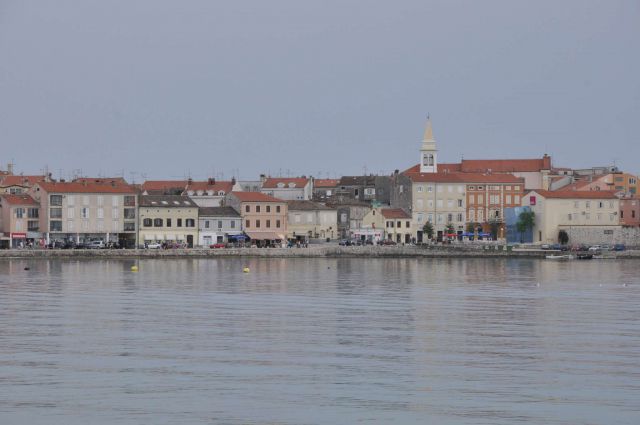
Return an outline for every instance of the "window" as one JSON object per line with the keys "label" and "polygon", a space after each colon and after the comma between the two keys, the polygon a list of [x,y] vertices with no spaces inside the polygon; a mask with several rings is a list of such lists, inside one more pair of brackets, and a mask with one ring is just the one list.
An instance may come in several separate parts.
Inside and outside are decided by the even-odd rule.
{"label": "window", "polygon": [[135,222],[125,222],[124,225],[124,230],[125,232],[130,231],[135,231]]}
{"label": "window", "polygon": [[29,208],[28,211],[28,218],[39,218],[39,209],[37,208]]}
{"label": "window", "polygon": [[[423,201],[422,199],[418,199],[417,202],[417,209],[422,209],[423,207]],[[374,213],[375,215],[375,210]]]}
{"label": "window", "polygon": [[97,218],[101,219],[104,218],[104,209],[102,208],[98,208],[97,211]]}
{"label": "window", "polygon": [[514,204],[519,205],[520,203],[520,195],[514,195]]}
{"label": "window", "polygon": [[57,220],[55,220],[50,221],[50,231],[53,232],[61,232],[62,230],[62,221]]}
{"label": "window", "polygon": [[449,193],[453,192],[453,187],[452,185],[448,185],[447,188],[448,192],[451,192]]}
{"label": "window", "polygon": [[387,221],[387,227],[392,228],[394,227],[394,222],[392,221]]}
{"label": "window", "polygon": [[519,191],[520,190],[520,186],[516,186],[518,185],[514,186],[514,191]]}
{"label": "window", "polygon": [[90,201],[90,199],[88,195],[84,195],[83,198],[83,205],[89,205]]}
{"label": "window", "polygon": [[310,212],[307,216],[307,221],[308,223],[312,223],[313,221],[313,214],[311,213]]}
{"label": "window", "polygon": [[187,218],[186,220],[185,218],[185,227],[195,227],[195,220],[191,218]]}
{"label": "window", "polygon": [[613,201],[609,201],[609,208],[613,208],[614,207],[614,203]]}
{"label": "window", "polygon": [[75,198],[74,195],[67,195],[67,205],[74,205]]}
{"label": "window", "polygon": [[433,193],[433,187],[432,185],[428,185],[427,188],[427,192],[431,193],[432,191]]}
{"label": "window", "polygon": [[449,208],[453,208],[453,200],[449,199],[447,202],[448,209]]}
{"label": "window", "polygon": [[39,231],[39,221],[29,220],[27,224],[27,230],[30,231],[35,232]]}
{"label": "window", "polygon": [[484,190],[484,187],[482,186],[478,186],[477,189],[480,190]]}
{"label": "window", "polygon": [[509,194],[505,196],[505,203],[507,204],[511,204],[511,195]]}
{"label": "window", "polygon": [[272,206],[268,205],[266,207],[266,212],[269,213],[271,212],[271,207]]}
{"label": "window", "polygon": [[434,204],[434,201],[431,199],[430,198],[427,202],[429,208],[433,208]]}
{"label": "window", "polygon": [[67,232],[71,232],[74,231],[74,221],[72,220],[68,220],[67,223]]}
{"label": "window", "polygon": [[443,191],[443,186],[441,185],[436,186],[437,188],[437,192],[440,193]]}
{"label": "window", "polygon": [[154,219],[154,227],[163,227],[163,220],[161,218],[158,218]]}
{"label": "window", "polygon": [[477,198],[477,203],[479,204],[483,204],[484,202],[484,196],[480,194],[479,194]]}
{"label": "window", "polygon": [[406,221],[405,226],[406,228],[410,228],[410,221]]}
{"label": "window", "polygon": [[475,196],[474,194],[470,194],[469,197],[469,204],[475,204]]}
{"label": "window", "polygon": [[245,211],[246,213],[250,213],[250,205],[246,205],[245,207]]}
{"label": "window", "polygon": [[210,229],[210,222],[209,220],[205,220],[205,223],[204,221],[205,226],[204,227],[208,229],[209,227]]}
{"label": "window", "polygon": [[171,218],[167,218],[166,221],[166,227],[172,227],[172,220]]}
{"label": "window", "polygon": [[51,206],[62,206],[62,195],[50,195],[50,202],[49,202]]}
{"label": "window", "polygon": [[177,227],[182,227],[182,220],[183,219],[179,218],[177,220]]}
{"label": "window", "polygon": [[464,193],[464,190],[465,186],[463,185],[459,185],[458,188],[458,193]]}
{"label": "window", "polygon": [[600,201],[598,204],[598,208],[603,208],[604,206],[604,202]]}
{"label": "window", "polygon": [[218,224],[217,228],[220,229],[223,227],[223,223],[222,220],[218,220],[217,224]]}
{"label": "window", "polygon": [[281,226],[281,222],[280,220],[276,220],[276,228],[280,228]]}
{"label": "window", "polygon": [[577,208],[575,209],[579,208],[579,201],[575,201],[574,204],[574,208]]}
{"label": "window", "polygon": [[235,220],[231,220],[230,223],[230,228],[234,229],[235,227]]}
{"label": "window", "polygon": [[102,231],[104,230],[104,221],[102,220],[98,220],[96,224],[97,230]]}
{"label": "window", "polygon": [[442,223],[443,221],[443,216],[442,214],[438,214],[437,217],[437,223]]}
{"label": "window", "polygon": [[143,220],[143,227],[151,227],[152,225],[152,220],[150,218],[146,218],[144,219]]}
{"label": "window", "polygon": [[457,203],[458,205],[458,207],[463,207],[463,201],[462,199],[458,199]]}
{"label": "window", "polygon": [[447,220],[448,222],[452,222],[453,220],[453,216],[450,212],[447,216]]}
{"label": "window", "polygon": [[475,186],[469,186],[469,190],[471,191],[475,190]]}
{"label": "window", "polygon": [[442,208],[443,206],[443,201],[442,199],[438,199],[436,203],[438,208]]}
{"label": "window", "polygon": [[417,216],[417,221],[418,223],[422,223],[424,219],[424,217],[422,213],[418,213]]}
{"label": "window", "polygon": [[258,228],[260,228],[261,225],[260,220],[257,220],[255,221],[256,225],[255,227]]}
{"label": "window", "polygon": [[51,208],[50,211],[50,218],[62,218],[62,208]]}
{"label": "window", "polygon": [[590,208],[590,201],[586,201],[585,204],[586,204],[586,208]]}
{"label": "window", "polygon": [[124,218],[127,219],[135,219],[136,217],[136,209],[134,208],[125,208],[124,211]]}
{"label": "window", "polygon": [[261,211],[261,207],[260,205],[256,205],[255,210],[256,213],[260,213]]}
{"label": "window", "polygon": [[24,208],[16,208],[15,210],[16,218],[23,218],[24,212],[25,211]]}
{"label": "window", "polygon": [[396,227],[399,228],[401,228],[401,221],[397,221],[396,223]]}
{"label": "window", "polygon": [[98,206],[102,206],[104,202],[104,197],[102,196],[97,196],[97,204]]}
{"label": "window", "polygon": [[294,221],[295,223],[299,223],[301,222],[301,218],[300,214],[295,214],[294,217]]}
{"label": "window", "polygon": [[572,219],[572,215],[570,212],[568,215],[568,220],[571,221]]}
{"label": "window", "polygon": [[505,186],[505,190],[507,191],[511,191],[511,186]]}
{"label": "window", "polygon": [[281,212],[281,206],[277,205],[279,206],[276,206],[276,212],[279,213]]}
{"label": "window", "polygon": [[271,222],[270,220],[266,220],[266,227],[269,228],[271,227]]}
{"label": "window", "polygon": [[434,217],[432,213],[428,214],[428,216],[427,221],[429,222],[433,222],[433,219]]}
{"label": "window", "polygon": [[124,196],[124,206],[135,206],[135,196],[127,195],[128,196]]}
{"label": "window", "polygon": [[599,222],[602,218],[602,214],[601,213],[597,213],[597,219]]}
{"label": "window", "polygon": [[250,228],[250,220],[246,220],[245,223],[245,228]]}
{"label": "window", "polygon": [[346,223],[347,221],[347,214],[345,213],[341,213],[341,223]]}
{"label": "window", "polygon": [[422,193],[423,192],[423,188],[420,184],[418,187],[417,185],[417,191],[418,193]]}
{"label": "window", "polygon": [[118,207],[114,207],[112,210],[112,218],[116,219],[117,218],[119,217],[119,209]]}
{"label": "window", "polygon": [[463,215],[462,213],[458,213],[457,216],[457,221],[459,222],[463,222]]}
{"label": "window", "polygon": [[88,207],[84,207],[80,209],[81,213],[81,218],[86,219],[88,219],[90,215],[89,213],[89,209]]}

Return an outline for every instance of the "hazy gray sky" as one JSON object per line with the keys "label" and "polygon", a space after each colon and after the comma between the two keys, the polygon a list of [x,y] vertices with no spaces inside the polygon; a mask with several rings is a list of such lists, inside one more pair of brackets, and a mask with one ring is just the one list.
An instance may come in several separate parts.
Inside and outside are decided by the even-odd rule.
{"label": "hazy gray sky", "polygon": [[78,168],[93,176],[137,172],[149,178],[174,178],[190,173],[195,179],[224,172],[226,178],[237,168],[244,179],[266,172],[310,174],[321,176],[363,173],[402,169],[416,163],[426,114],[431,113],[442,162],[470,158],[537,157],[548,151],[558,166],[589,166],[614,162],[631,172],[640,172],[640,4],[638,0],[488,1],[372,1],[326,0],[322,1],[104,0],[0,0],[0,163],[15,160],[17,170],[36,173],[47,164],[56,177]]}

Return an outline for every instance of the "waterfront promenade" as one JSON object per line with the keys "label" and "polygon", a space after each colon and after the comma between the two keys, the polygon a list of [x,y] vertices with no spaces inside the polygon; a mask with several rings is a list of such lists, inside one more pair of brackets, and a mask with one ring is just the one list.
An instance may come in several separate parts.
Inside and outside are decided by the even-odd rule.
{"label": "waterfront promenade", "polygon": [[[553,251],[533,249],[509,249],[502,245],[472,246],[364,246],[348,247],[324,244],[305,248],[234,248],[212,249],[205,248],[157,250],[149,249],[134,249],[130,250],[116,249],[99,249],[89,250],[85,249],[65,250],[58,249],[38,250],[6,250],[0,251],[0,258],[133,258],[174,258],[185,257],[192,258],[215,257],[236,257],[293,258],[297,257],[308,258],[334,258],[338,257],[365,258],[414,258],[418,257],[431,258],[536,258],[543,259]],[[607,258],[640,258],[640,250],[630,250],[622,252],[607,252]]]}

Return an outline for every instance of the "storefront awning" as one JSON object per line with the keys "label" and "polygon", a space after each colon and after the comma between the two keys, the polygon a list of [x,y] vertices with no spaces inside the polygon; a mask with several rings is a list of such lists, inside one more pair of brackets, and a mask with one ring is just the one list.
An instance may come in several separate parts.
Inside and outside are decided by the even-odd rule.
{"label": "storefront awning", "polygon": [[246,232],[247,235],[253,240],[282,240],[284,239],[284,235],[279,235],[273,232]]}

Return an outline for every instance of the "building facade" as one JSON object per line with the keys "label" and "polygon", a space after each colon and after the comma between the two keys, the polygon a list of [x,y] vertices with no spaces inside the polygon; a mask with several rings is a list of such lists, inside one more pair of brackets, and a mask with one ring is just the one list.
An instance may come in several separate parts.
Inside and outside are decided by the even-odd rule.
{"label": "building facade", "polygon": [[574,229],[577,233],[581,228],[598,227],[596,228],[616,227],[620,226],[620,201],[612,191],[546,191],[538,190],[527,192],[523,198],[523,206],[528,206],[535,214],[535,225],[533,229],[533,239],[535,243],[557,243],[560,229],[566,229],[569,236],[569,242],[572,243],[571,234]]}
{"label": "building facade", "polygon": [[29,191],[31,195],[40,205],[40,229],[48,245],[52,240],[61,241],[72,241],[76,243],[84,243],[94,240],[102,240],[105,244],[118,243],[126,248],[136,246],[138,197],[134,186],[114,181],[110,182],[102,180],[93,181],[87,180],[80,182],[38,182]]}
{"label": "building facade", "polygon": [[144,244],[155,243],[162,243],[169,247],[182,246],[192,248],[198,241],[198,205],[188,197],[181,195],[142,195],[140,199],[139,216],[139,241]]}
{"label": "building facade", "polygon": [[2,244],[6,248],[20,248],[28,246],[42,246],[44,243],[40,229],[40,206],[38,202],[30,196],[25,194],[5,194],[0,196],[0,232],[4,235]]}
{"label": "building facade", "polygon": [[287,238],[297,240],[322,239],[335,239],[338,234],[336,210],[322,204],[311,201],[288,201],[288,225]]}
{"label": "building facade", "polygon": [[286,239],[288,229],[287,224],[287,217],[288,211],[287,204],[284,200],[275,198],[260,192],[231,192],[225,199],[225,206],[229,206],[233,208],[240,214],[242,221],[242,226],[246,235],[255,243],[262,246],[279,244]]}
{"label": "building facade", "polygon": [[199,234],[198,245],[206,247],[216,243],[226,243],[232,241],[238,235],[243,234],[241,216],[234,208],[228,207],[199,207],[199,217],[198,226]]}
{"label": "building facade", "polygon": [[304,177],[288,178],[280,177],[272,178],[270,177],[265,179],[262,185],[261,193],[283,200],[311,200],[313,193],[313,179],[302,176]]}

